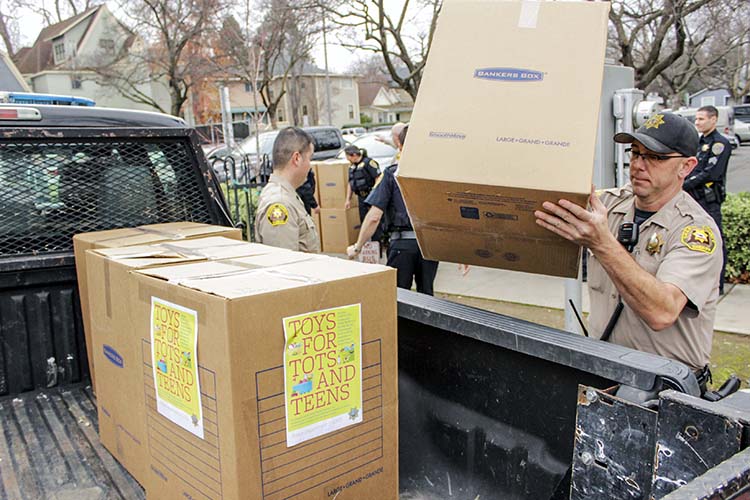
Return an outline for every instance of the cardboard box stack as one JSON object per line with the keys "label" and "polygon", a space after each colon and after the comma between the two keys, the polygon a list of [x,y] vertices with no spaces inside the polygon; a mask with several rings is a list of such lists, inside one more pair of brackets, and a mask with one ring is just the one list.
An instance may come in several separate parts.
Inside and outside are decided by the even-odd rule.
{"label": "cardboard box stack", "polygon": [[351,202],[351,208],[345,209],[346,196],[348,181],[349,162],[343,161],[331,161],[327,162],[316,162],[314,166],[316,177],[316,188],[321,209],[320,216],[320,234],[323,252],[332,253],[345,253],[347,247],[356,242],[361,225],[359,217],[357,196],[353,196]]}
{"label": "cardboard box stack", "polygon": [[[512,2],[491,0],[483,2],[446,2],[443,7],[420,88],[401,161],[398,180],[425,258],[569,277],[577,276],[580,248],[536,225],[533,213],[545,200],[556,201],[564,197],[585,207],[591,185],[606,42],[609,2]],[[456,57],[456,47],[467,47],[466,40],[472,40],[469,48]]]}
{"label": "cardboard box stack", "polygon": [[143,485],[149,498],[310,498],[326,498],[340,493],[343,498],[397,498],[397,373],[395,273],[392,269],[219,238],[210,239],[127,249],[101,249],[87,252],[89,298],[91,306],[95,365],[99,371],[100,424],[110,422],[110,435],[105,442],[106,425],[101,428],[103,442]]}
{"label": "cardboard box stack", "polygon": [[174,222],[141,226],[133,228],[126,228],[78,234],[73,237],[75,260],[88,360],[92,383],[92,387],[96,390],[95,368],[92,361],[90,316],[87,286],[87,270],[85,256],[87,250],[102,248],[114,248],[152,244],[162,242],[172,242],[210,237],[225,237],[237,240],[242,240],[242,234],[240,229],[189,222]]}

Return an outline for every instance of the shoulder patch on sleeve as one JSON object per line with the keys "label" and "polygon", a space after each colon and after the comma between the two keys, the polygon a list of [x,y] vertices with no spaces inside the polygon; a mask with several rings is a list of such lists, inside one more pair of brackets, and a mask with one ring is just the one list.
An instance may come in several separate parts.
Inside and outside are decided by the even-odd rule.
{"label": "shoulder patch on sleeve", "polygon": [[716,246],[716,239],[712,229],[708,226],[704,226],[700,227],[691,225],[684,228],[681,234],[681,241],[689,250],[710,254],[714,253]]}
{"label": "shoulder patch on sleeve", "polygon": [[376,168],[380,167],[379,166],[378,162],[374,160],[371,160],[370,163],[370,165]]}
{"label": "shoulder patch on sleeve", "polygon": [[288,210],[284,205],[279,203],[276,203],[269,206],[266,212],[266,217],[270,224],[273,226],[283,225],[286,224],[289,218],[289,214]]}
{"label": "shoulder patch on sleeve", "polygon": [[725,148],[724,144],[723,144],[719,142],[715,142],[712,146],[711,150],[713,154],[717,156],[721,154],[724,150]]}

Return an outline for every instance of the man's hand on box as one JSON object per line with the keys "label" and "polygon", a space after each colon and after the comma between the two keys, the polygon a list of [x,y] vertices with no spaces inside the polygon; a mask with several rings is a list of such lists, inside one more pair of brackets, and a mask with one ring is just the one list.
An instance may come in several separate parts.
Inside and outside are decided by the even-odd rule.
{"label": "man's hand on box", "polygon": [[357,249],[356,244],[355,245],[351,245],[347,248],[346,252],[349,259],[353,259],[356,258],[359,253]]}
{"label": "man's hand on box", "polygon": [[589,211],[565,199],[561,199],[557,204],[550,202],[543,203],[543,208],[548,212],[540,211],[535,211],[535,215],[537,224],[559,235],[568,240],[589,248],[595,251],[602,246],[610,242],[613,237],[609,230],[607,222],[607,210],[595,193],[592,185],[589,201]]}

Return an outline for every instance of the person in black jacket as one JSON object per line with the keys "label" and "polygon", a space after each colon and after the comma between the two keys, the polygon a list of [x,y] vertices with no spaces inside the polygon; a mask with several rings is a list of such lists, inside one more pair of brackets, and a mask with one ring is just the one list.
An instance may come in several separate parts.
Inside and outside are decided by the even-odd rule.
{"label": "person in black jacket", "polygon": [[349,172],[349,183],[347,189],[345,208],[350,208],[352,194],[356,193],[358,200],[359,213],[361,222],[363,222],[369,208],[365,201],[375,185],[380,174],[378,162],[368,157],[365,152],[356,146],[350,145],[345,148],[345,153],[347,158],[350,163]]}
{"label": "person in black jacket", "polygon": [[304,207],[308,214],[317,213],[320,211],[318,203],[314,196],[316,183],[314,174],[311,169],[308,173],[306,181],[296,191],[303,203]]}
{"label": "person in black jacket", "polygon": [[[381,180],[366,199],[368,211],[361,227],[357,242],[347,248],[348,258],[355,258],[361,251],[363,246],[372,236],[379,226],[384,213],[390,236],[387,265],[397,270],[397,284],[399,288],[410,289],[414,281],[418,292],[430,295],[434,295],[434,284],[439,262],[425,259],[422,255],[417,242],[416,234],[409,218],[405,203],[396,179],[398,172],[398,163],[386,168]],[[408,125],[400,132],[400,141],[402,149],[408,129]]]}
{"label": "person in black jacket", "polygon": [[[703,106],[696,112],[695,125],[701,135],[699,149],[697,153],[698,164],[683,183],[683,189],[693,197],[715,221],[721,233],[723,243],[724,239],[722,224],[721,206],[726,196],[726,176],[728,164],[731,153],[731,146],[728,140],[716,130],[718,111],[714,106]],[[722,246],[724,264],[722,268],[719,292],[723,295],[724,275],[726,264],[726,245],[724,242]]]}

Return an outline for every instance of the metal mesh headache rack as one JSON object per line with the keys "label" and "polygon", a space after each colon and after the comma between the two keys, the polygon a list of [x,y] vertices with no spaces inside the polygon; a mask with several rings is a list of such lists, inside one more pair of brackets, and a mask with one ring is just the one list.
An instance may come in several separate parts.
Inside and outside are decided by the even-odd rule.
{"label": "metal mesh headache rack", "polygon": [[157,137],[138,131],[84,131],[59,133],[53,141],[38,131],[23,133],[0,132],[0,256],[32,255],[72,251],[72,235],[78,233],[164,222],[181,221],[215,223],[222,219],[214,213],[220,205],[208,199],[217,196],[202,177],[207,175],[196,160],[189,132],[160,131]]}

